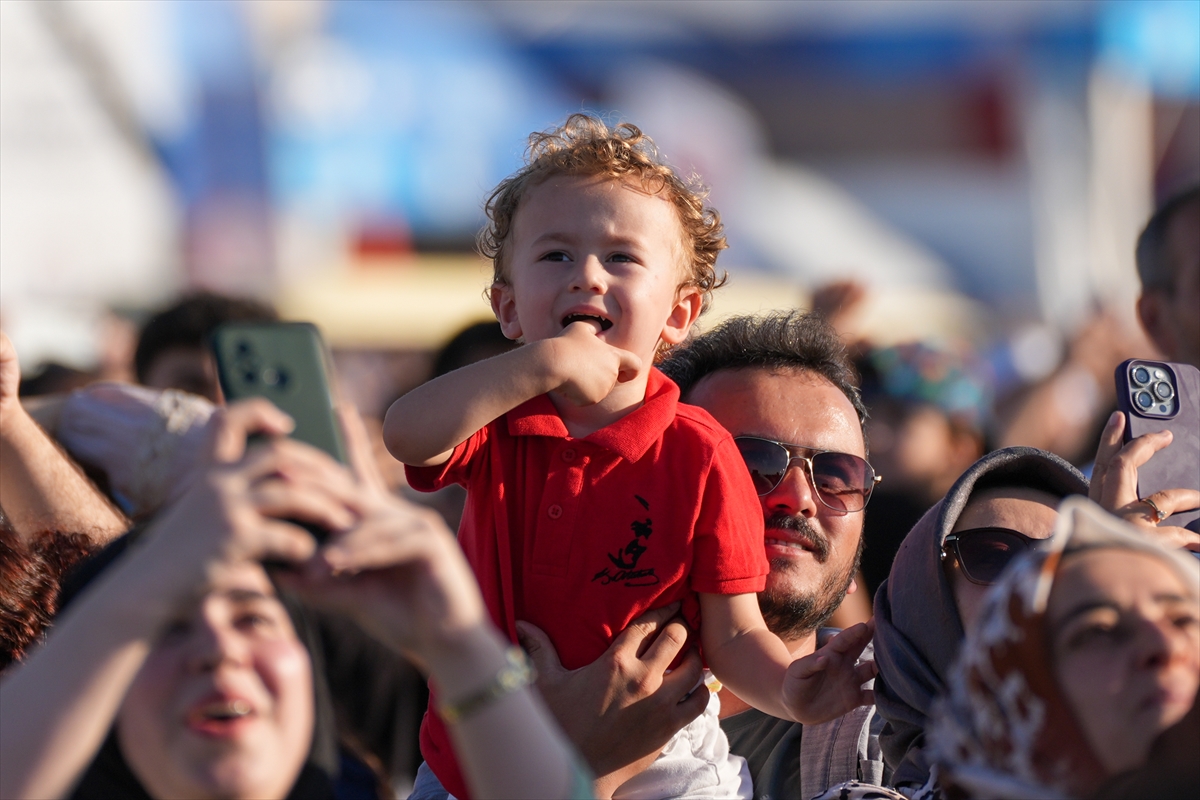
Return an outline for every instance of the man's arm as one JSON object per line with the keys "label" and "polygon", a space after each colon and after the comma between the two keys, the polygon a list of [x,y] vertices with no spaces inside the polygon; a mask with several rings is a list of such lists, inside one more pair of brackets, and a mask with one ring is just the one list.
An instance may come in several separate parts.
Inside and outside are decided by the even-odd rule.
{"label": "man's arm", "polygon": [[18,396],[20,370],[15,350],[7,336],[0,331],[0,503],[18,534],[27,539],[41,532],[52,531],[88,534],[99,545],[122,533],[128,528],[128,520],[112,506],[21,406]]}
{"label": "man's arm", "polygon": [[454,447],[498,417],[536,396],[560,389],[568,399],[580,406],[598,402],[608,395],[620,376],[632,366],[636,372],[636,357],[603,343],[589,323],[575,322],[555,338],[534,342],[509,352],[461,368],[423,384],[395,401],[386,413],[383,435],[389,451],[399,460],[412,466],[433,466],[445,463]]}
{"label": "man's arm", "polygon": [[598,660],[577,670],[564,670],[550,640],[541,630],[526,622],[516,623],[520,640],[538,670],[538,687],[547,706],[596,774],[595,791],[598,798],[608,798],[620,785],[648,767],[671,737],[705,711],[710,692],[699,683],[702,673],[699,655],[693,650],[667,675],[667,670],[687,642],[687,628],[677,616],[678,603],[644,613],[620,634]]}

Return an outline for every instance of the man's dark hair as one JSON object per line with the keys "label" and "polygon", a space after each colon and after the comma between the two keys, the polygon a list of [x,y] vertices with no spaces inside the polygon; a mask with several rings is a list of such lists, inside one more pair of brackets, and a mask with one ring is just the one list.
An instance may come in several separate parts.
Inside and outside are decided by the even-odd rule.
{"label": "man's dark hair", "polygon": [[1175,284],[1175,266],[1170,263],[1167,236],[1171,223],[1177,214],[1194,204],[1200,204],[1200,183],[1175,194],[1160,206],[1150,219],[1138,239],[1136,249],[1136,263],[1143,290],[1172,290]]}
{"label": "man's dark hair", "polygon": [[229,322],[266,322],[279,320],[277,312],[268,305],[253,299],[230,297],[207,292],[199,292],[188,296],[151,317],[141,330],[135,354],[135,370],[138,381],[143,382],[147,379],[150,367],[159,355],[173,347],[206,348],[208,337],[217,326]]}
{"label": "man's dark hair", "polygon": [[867,410],[861,399],[856,372],[844,344],[836,332],[820,315],[796,311],[732,317],[711,330],[672,350],[661,366],[662,371],[679,385],[684,399],[702,378],[719,370],[749,368],[806,370],[824,377],[844,394],[854,407],[861,426],[867,418]]}

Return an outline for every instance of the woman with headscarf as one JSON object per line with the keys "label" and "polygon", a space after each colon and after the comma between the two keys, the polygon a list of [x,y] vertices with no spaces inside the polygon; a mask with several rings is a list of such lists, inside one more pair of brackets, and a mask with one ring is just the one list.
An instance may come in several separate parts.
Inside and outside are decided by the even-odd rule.
{"label": "woman with headscarf", "polygon": [[[481,796],[560,796],[590,789],[566,744],[530,694],[528,668],[487,621],[477,588],[451,535],[433,517],[354,479],[325,455],[291,440],[276,440],[244,453],[249,432],[283,435],[292,427],[285,416],[265,402],[251,401],[219,415],[211,446],[211,465],[184,497],[155,521],[123,555],[110,548],[90,579],[41,648],[0,682],[0,797],[209,797],[332,797],[331,716],[323,711],[321,654],[311,646],[304,616],[273,585],[347,614],[389,646],[420,656],[448,700],[442,706],[473,789]],[[308,522],[335,532],[330,543],[320,548],[308,533],[285,519]],[[262,563],[292,564],[272,568],[272,581]],[[365,448],[354,459],[362,470]],[[363,443],[361,428],[349,437]]]}
{"label": "woman with headscarf", "polygon": [[[950,795],[982,798],[1088,797],[1144,762],[1165,738],[1184,759],[1170,764],[1170,748],[1154,774],[1139,775],[1141,793],[1124,796],[1195,797],[1200,791],[1195,761],[1200,748],[1200,730],[1184,718],[1194,706],[1200,684],[1200,567],[1193,558],[1157,546],[1083,498],[1064,502],[1058,529],[1048,549],[1023,556],[991,592],[951,674],[949,697],[937,710],[929,738],[941,785]],[[1191,740],[1191,746],[1180,747],[1179,737]]]}
{"label": "woman with headscarf", "polygon": [[929,782],[930,765],[926,756],[924,734],[936,697],[945,690],[949,670],[982,595],[1014,553],[1052,535],[1056,506],[1064,496],[1088,493],[1088,482],[1073,466],[1058,457],[1033,448],[1015,447],[993,452],[978,461],[960,477],[945,497],[928,511],[903,541],[888,578],[875,596],[875,658],[879,673],[875,683],[876,706],[885,723],[879,739],[886,761],[893,769],[893,786],[913,791]]}

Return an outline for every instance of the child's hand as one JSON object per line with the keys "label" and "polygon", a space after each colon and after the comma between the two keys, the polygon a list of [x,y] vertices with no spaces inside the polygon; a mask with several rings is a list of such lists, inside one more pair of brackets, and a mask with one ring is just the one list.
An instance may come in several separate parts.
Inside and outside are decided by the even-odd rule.
{"label": "child's hand", "polygon": [[633,379],[641,369],[641,359],[632,353],[612,346],[597,337],[595,324],[584,321],[577,321],[567,326],[556,339],[561,357],[561,372],[565,381],[556,389],[572,403],[579,406],[595,404],[606,398],[616,385]]}
{"label": "child's hand", "polygon": [[874,694],[871,689],[863,689],[862,685],[876,676],[877,670],[873,661],[856,664],[857,660],[871,639],[874,628],[873,622],[857,624],[844,630],[813,654],[793,661],[785,677],[783,691],[784,702],[796,720],[805,724],[815,724],[836,718],[858,706],[874,703]]}

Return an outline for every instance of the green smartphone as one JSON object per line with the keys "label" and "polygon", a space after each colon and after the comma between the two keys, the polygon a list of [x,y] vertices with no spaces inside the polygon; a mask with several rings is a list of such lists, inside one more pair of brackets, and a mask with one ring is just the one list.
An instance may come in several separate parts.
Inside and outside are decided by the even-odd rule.
{"label": "green smartphone", "polygon": [[317,328],[308,322],[269,322],[265,323],[229,323],[216,328],[211,341],[221,387],[227,402],[253,397],[264,397],[293,418],[295,427],[291,437],[323,450],[341,463],[347,463],[345,446],[335,412],[329,378],[331,358]]}

